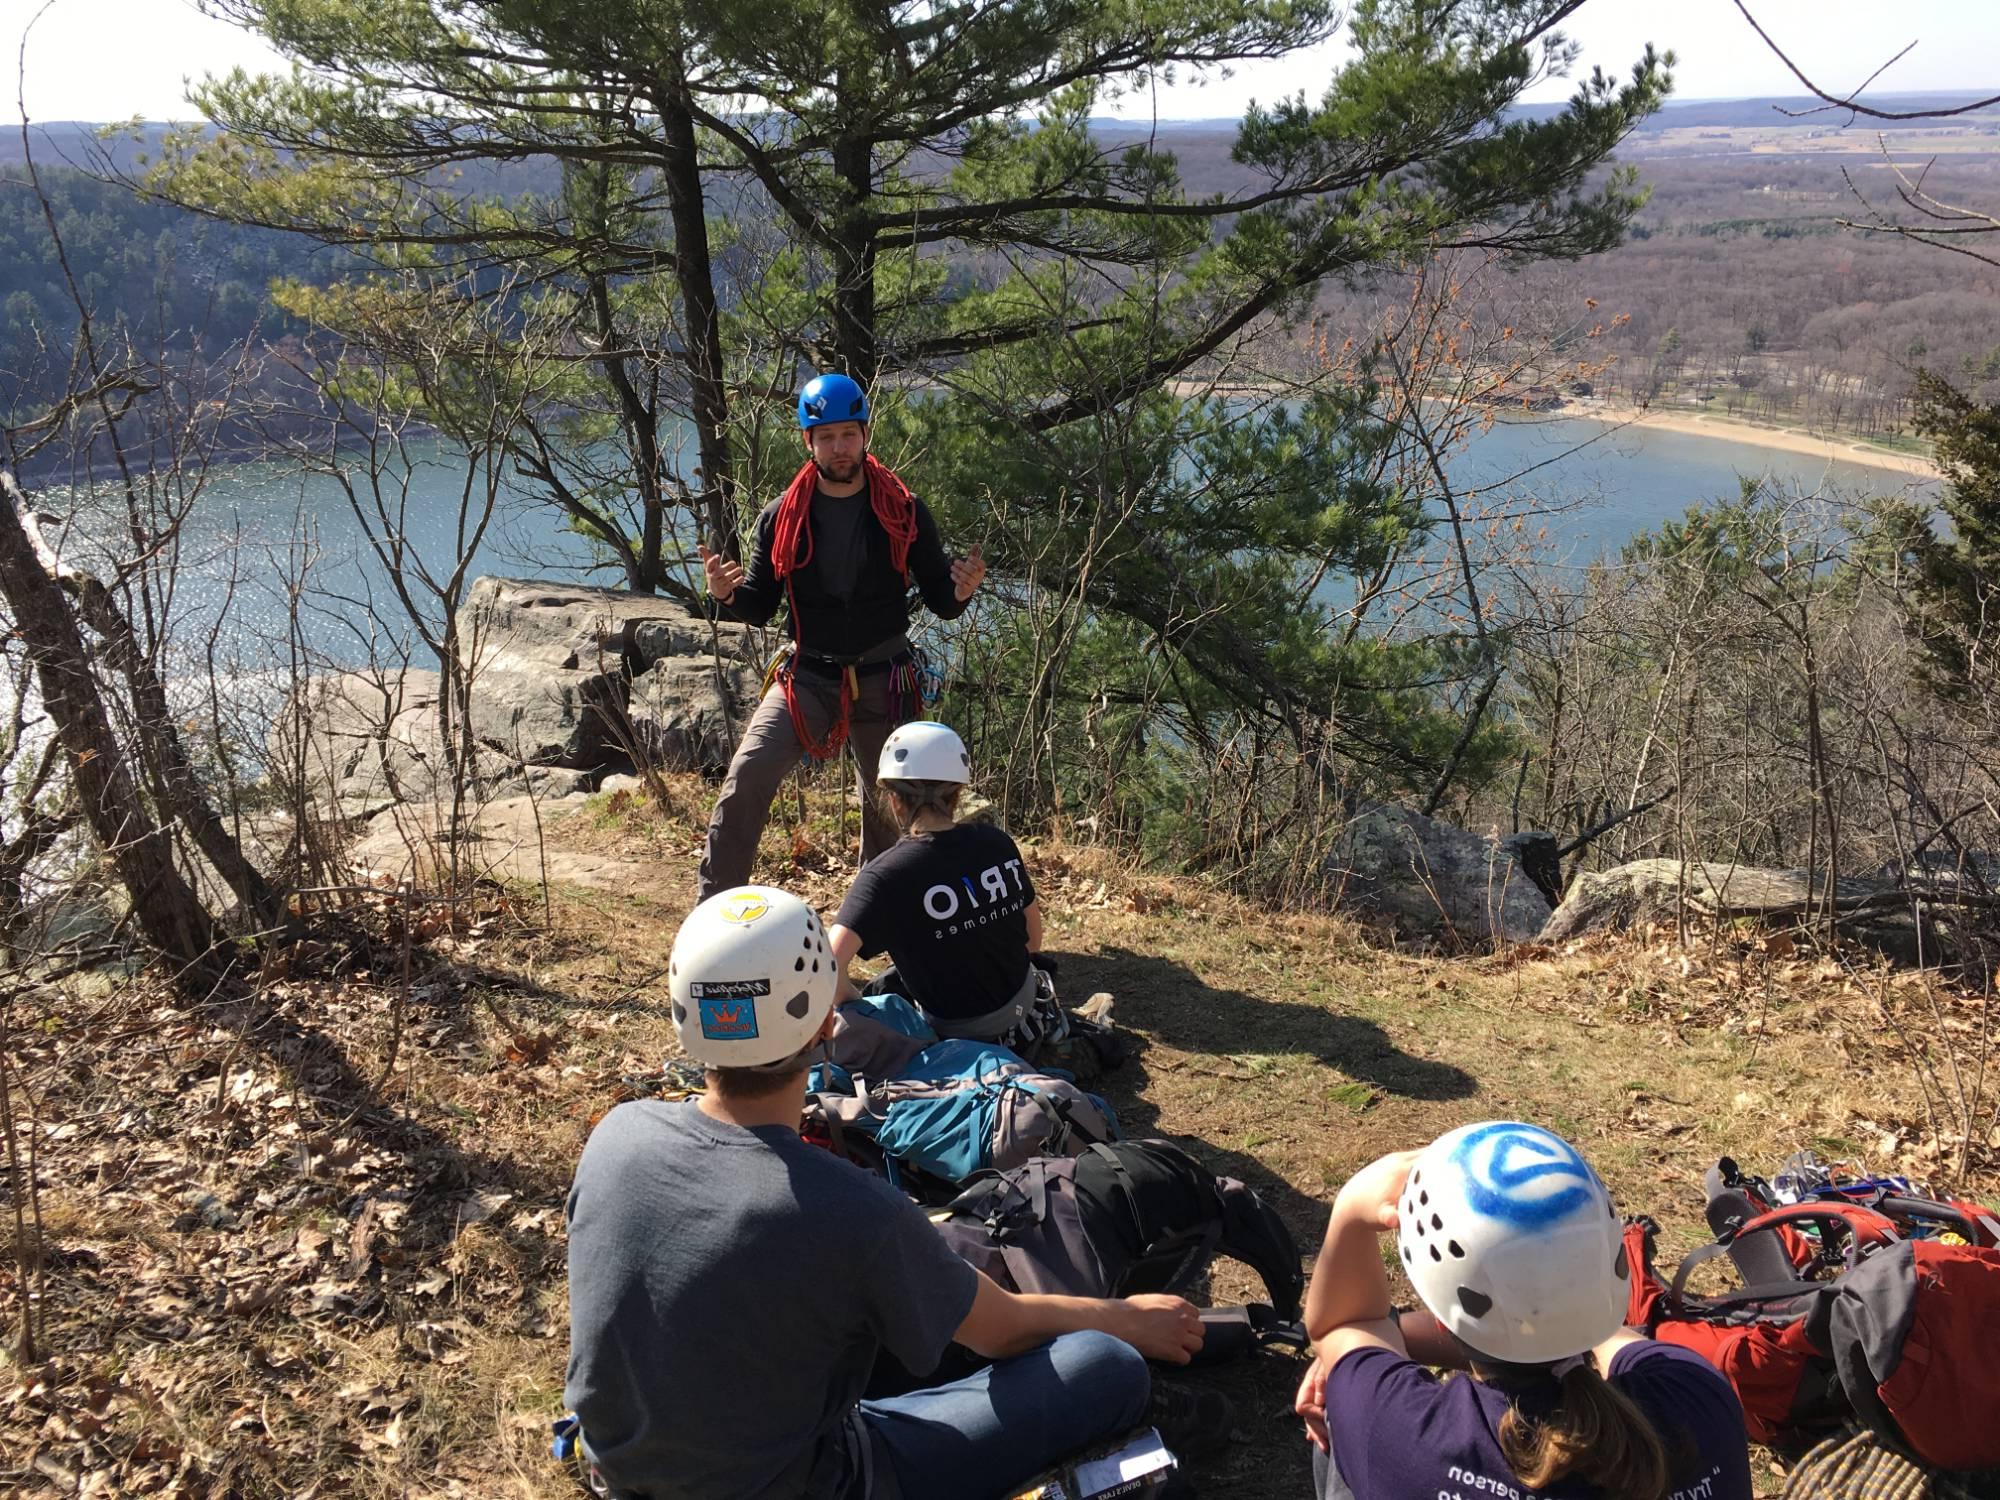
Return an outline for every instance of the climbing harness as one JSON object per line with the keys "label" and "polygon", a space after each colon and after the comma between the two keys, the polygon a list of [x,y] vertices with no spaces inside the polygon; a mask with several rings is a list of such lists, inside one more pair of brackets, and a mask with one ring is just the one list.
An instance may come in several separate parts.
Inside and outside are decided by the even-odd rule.
{"label": "climbing harness", "polygon": [[[808,756],[819,763],[834,759],[846,742],[853,703],[860,693],[856,663],[829,663],[841,668],[840,702],[823,741],[808,731],[793,677],[801,654],[809,659],[794,590],[794,573],[811,561],[812,544],[809,515],[818,480],[818,466],[809,460],[794,478],[781,500],[773,526],[772,559],[774,573],[784,582],[795,648],[782,667],[773,663],[783,685],[795,735]],[[908,552],[917,535],[915,498],[899,478],[871,455],[864,455],[863,467],[871,510],[889,538],[892,563],[908,584]]]}

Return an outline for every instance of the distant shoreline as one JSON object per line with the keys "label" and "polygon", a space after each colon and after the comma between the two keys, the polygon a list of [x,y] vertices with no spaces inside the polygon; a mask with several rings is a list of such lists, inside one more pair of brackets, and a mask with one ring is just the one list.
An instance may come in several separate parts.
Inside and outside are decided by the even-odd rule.
{"label": "distant shoreline", "polygon": [[1943,475],[1933,460],[1917,455],[1891,452],[1849,435],[1825,436],[1790,427],[1778,428],[1681,409],[1637,408],[1594,402],[1587,405],[1569,403],[1547,415],[1553,419],[1575,418],[1619,426],[1631,426],[1663,432],[1710,437],[1793,454],[1881,468],[1916,477],[1936,479]]}
{"label": "distant shoreline", "polygon": [[[1930,457],[1895,452],[1874,446],[1855,434],[1817,435],[1796,427],[1776,427],[1679,408],[1638,408],[1590,398],[1563,398],[1560,405],[1528,413],[1512,402],[1495,402],[1489,409],[1502,420],[1586,420],[1610,426],[1629,426],[1661,432],[1708,437],[1781,452],[1874,467],[1921,478],[1942,479],[1942,472]],[[1169,383],[1169,389],[1184,399],[1237,394],[1266,396],[1282,392],[1276,384],[1216,385],[1184,378]]]}

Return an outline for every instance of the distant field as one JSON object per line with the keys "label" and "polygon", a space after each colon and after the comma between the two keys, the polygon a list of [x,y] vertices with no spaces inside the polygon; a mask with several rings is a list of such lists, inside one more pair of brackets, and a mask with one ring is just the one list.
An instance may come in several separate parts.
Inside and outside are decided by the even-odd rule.
{"label": "distant field", "polygon": [[[1788,125],[1724,127],[1684,127],[1636,133],[1627,152],[1636,158],[1719,155],[1735,153],[1880,156],[1884,142],[1865,122],[1846,128],[1802,122]],[[1920,166],[1923,160],[1933,154],[2000,155],[2000,124],[1897,131],[1890,139],[1897,159]]]}

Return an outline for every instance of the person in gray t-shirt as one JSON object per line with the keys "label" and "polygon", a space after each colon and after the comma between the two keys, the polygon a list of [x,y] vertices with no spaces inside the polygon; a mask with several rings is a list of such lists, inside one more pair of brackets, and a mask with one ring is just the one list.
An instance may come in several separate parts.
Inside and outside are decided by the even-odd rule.
{"label": "person in gray t-shirt", "polygon": [[[696,907],[678,933],[668,969],[675,1021],[684,1049],[707,1068],[707,1090],[698,1101],[634,1101],[611,1110],[589,1138],[568,1201],[572,1349],[565,1396],[580,1418],[583,1446],[614,1495],[695,1500],[907,1500],[1005,1495],[1022,1480],[1082,1447],[1135,1426],[1149,1398],[1145,1356],[1184,1364],[1202,1340],[1198,1313],[1179,1297],[1147,1296],[1114,1301],[1010,1294],[950,1254],[923,1213],[885,1183],[798,1137],[807,1065],[830,1029],[836,972],[819,919],[799,900],[767,887],[735,887]],[[885,1401],[859,1400],[879,1351],[919,1374],[933,1370],[953,1340],[999,1362],[969,1378]]]}

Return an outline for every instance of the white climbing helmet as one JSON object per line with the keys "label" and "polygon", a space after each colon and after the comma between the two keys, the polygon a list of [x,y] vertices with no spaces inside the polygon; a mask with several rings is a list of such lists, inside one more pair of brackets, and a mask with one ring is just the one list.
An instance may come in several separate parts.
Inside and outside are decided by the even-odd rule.
{"label": "white climbing helmet", "polygon": [[914,721],[898,726],[885,742],[878,762],[877,777],[881,780],[916,780],[968,784],[970,779],[969,757],[959,736],[946,725],[932,721]]}
{"label": "white climbing helmet", "polygon": [[1446,1133],[1424,1150],[1410,1172],[1399,1208],[1397,1247],[1406,1272],[1423,1302],[1448,1330],[1477,1354],[1505,1363],[1543,1364],[1586,1352],[1614,1333],[1625,1318],[1629,1278],[1619,1217],[1603,1182],[1570,1143],[1537,1125],[1506,1121],[1469,1124]]}
{"label": "white climbing helmet", "polygon": [[817,914],[801,899],[772,887],[743,885],[713,895],[691,911],[674,937],[668,971],[673,1020],[683,1049],[695,1061],[714,1067],[753,1067],[790,1060],[812,1041],[833,1005],[838,973]]}

